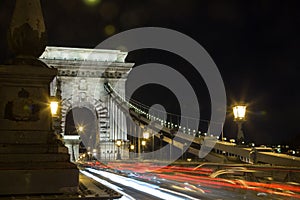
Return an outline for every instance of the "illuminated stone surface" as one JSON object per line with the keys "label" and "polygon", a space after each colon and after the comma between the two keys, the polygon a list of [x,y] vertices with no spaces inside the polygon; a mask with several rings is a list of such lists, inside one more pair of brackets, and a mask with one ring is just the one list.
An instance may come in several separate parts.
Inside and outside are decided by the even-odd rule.
{"label": "illuminated stone surface", "polygon": [[[64,140],[71,156],[72,161],[77,160],[79,156],[79,144],[80,140],[70,139],[65,132],[67,114],[75,107],[86,108],[93,112],[97,120],[96,136],[91,136],[97,140],[94,143],[88,146],[87,141],[85,144],[86,148],[92,150],[97,148],[97,159],[112,160],[116,159],[117,149],[115,141],[119,139],[126,141],[127,137],[126,117],[119,107],[110,97],[104,89],[104,82],[109,81],[122,96],[125,97],[125,81],[134,63],[126,63],[125,59],[128,53],[117,50],[93,49],[58,47],[46,47],[45,52],[40,56],[40,60],[46,63],[50,67],[55,67],[58,71],[58,75],[55,80],[51,83],[51,96],[58,96],[62,100],[61,105],[61,117],[62,121],[61,128]],[[127,145],[123,145],[122,154],[122,158],[129,158]],[[73,117],[76,122],[76,116],[73,116]]]}

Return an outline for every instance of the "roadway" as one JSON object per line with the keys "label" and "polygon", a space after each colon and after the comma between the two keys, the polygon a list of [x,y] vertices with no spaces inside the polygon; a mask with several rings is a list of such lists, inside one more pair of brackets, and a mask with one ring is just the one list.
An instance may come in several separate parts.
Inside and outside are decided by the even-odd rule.
{"label": "roadway", "polygon": [[80,172],[106,186],[111,188],[123,195],[121,200],[133,200],[137,199],[150,200],[170,199],[174,200],[189,199],[197,200],[198,198],[193,197],[186,194],[170,190],[165,188],[165,189],[160,188],[158,185],[152,184],[148,182],[144,181],[137,180],[131,177],[127,177],[118,174],[97,169],[87,168]]}
{"label": "roadway", "polygon": [[[168,166],[161,168],[152,163],[133,163],[111,162],[108,166],[98,165],[92,165],[83,167],[81,172],[102,184],[124,195],[121,199],[174,199],[236,199],[300,199],[300,183],[295,183],[277,182],[270,180],[265,180],[263,176],[256,176],[256,174],[267,174],[272,168],[247,168],[239,166],[224,166],[216,170],[204,166],[196,167]],[[298,168],[297,172],[300,173]]]}

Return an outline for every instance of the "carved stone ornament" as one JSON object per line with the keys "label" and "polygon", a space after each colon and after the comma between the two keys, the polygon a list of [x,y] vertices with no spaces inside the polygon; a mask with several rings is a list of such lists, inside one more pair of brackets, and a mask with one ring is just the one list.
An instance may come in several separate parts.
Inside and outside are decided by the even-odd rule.
{"label": "carved stone ornament", "polygon": [[8,41],[10,49],[15,53],[17,58],[31,58],[29,57],[35,58],[39,57],[43,52],[45,48],[46,44],[46,31],[43,19],[40,2],[39,0],[16,0],[15,8],[10,26],[8,32]]}
{"label": "carved stone ornament", "polygon": [[29,98],[29,92],[22,88],[20,92],[18,94],[18,98],[17,98],[12,101],[7,102],[6,106],[5,107],[5,114],[4,118],[7,119],[14,121],[35,121],[39,120],[39,115],[40,107],[34,100]]}

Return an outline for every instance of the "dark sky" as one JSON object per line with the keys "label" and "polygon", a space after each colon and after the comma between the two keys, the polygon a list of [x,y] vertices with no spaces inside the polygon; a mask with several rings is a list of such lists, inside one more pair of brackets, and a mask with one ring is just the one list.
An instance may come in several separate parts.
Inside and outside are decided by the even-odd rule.
{"label": "dark sky", "polygon": [[[48,45],[93,48],[111,34],[113,25],[116,33],[133,28],[147,26],[155,26],[173,29],[181,32],[193,38],[207,50],[219,68],[225,84],[228,102],[228,106],[232,105],[236,101],[243,101],[249,104],[248,120],[245,124],[244,128],[247,140],[259,143],[293,143],[300,146],[300,128],[299,124],[300,116],[299,72],[300,22],[299,1],[258,0],[249,1],[235,0],[237,1],[212,0],[208,1],[194,0],[103,0],[94,5],[89,5],[83,0],[41,0],[48,33]],[[199,77],[195,76],[189,64],[177,57],[166,52],[148,51],[137,51],[129,54],[128,60],[140,64],[154,61],[170,65],[185,75],[198,93],[199,102],[204,113],[208,113],[206,106],[209,105],[209,96]],[[8,56],[5,38],[14,3],[14,0],[0,0],[0,61],[3,62]],[[172,94],[166,97],[160,98],[166,93],[166,89],[156,88],[161,91],[155,101],[169,101],[167,110],[176,112],[176,101],[171,102]],[[224,132],[227,137],[234,137],[235,126],[230,115],[231,111],[229,106],[227,118]],[[137,91],[136,98],[147,104],[155,103],[153,98],[144,98],[145,90],[150,91],[145,86],[144,91]],[[151,92],[156,87],[152,86]],[[203,118],[208,119],[204,114]]]}

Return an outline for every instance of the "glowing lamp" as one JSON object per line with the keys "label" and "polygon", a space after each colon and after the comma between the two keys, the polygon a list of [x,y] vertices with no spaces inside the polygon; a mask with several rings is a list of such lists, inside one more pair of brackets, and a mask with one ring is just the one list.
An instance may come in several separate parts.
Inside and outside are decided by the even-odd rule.
{"label": "glowing lamp", "polygon": [[53,98],[52,100],[51,98],[50,104],[50,108],[52,116],[56,116],[58,113],[59,102]]}
{"label": "glowing lamp", "polygon": [[144,132],[143,135],[144,140],[145,139],[149,139],[150,135],[149,132]]}
{"label": "glowing lamp", "polygon": [[117,146],[120,147],[122,143],[122,141],[121,140],[117,140],[116,143]]}
{"label": "glowing lamp", "polygon": [[132,143],[130,146],[131,151],[132,149],[133,151],[135,147]]}
{"label": "glowing lamp", "polygon": [[234,119],[237,120],[243,120],[245,119],[246,111],[246,106],[244,105],[237,105],[239,106],[234,106],[233,109]]}

